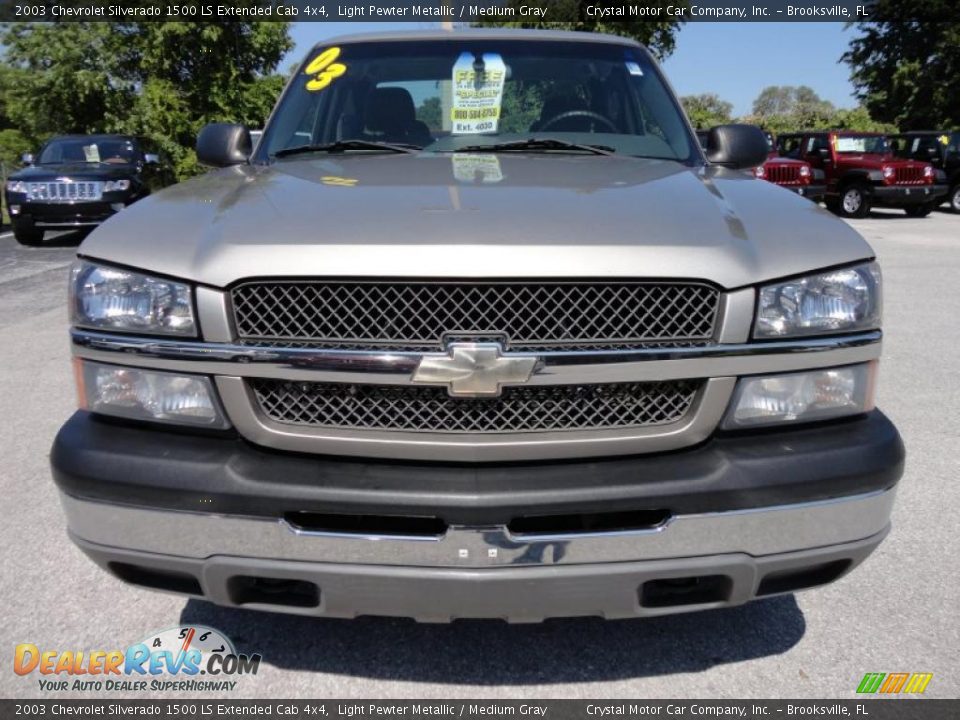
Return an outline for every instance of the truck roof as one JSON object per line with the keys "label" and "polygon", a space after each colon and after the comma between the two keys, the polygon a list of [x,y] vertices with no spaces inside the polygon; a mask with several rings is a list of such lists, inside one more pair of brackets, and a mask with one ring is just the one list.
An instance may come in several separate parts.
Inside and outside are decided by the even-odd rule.
{"label": "truck roof", "polygon": [[470,28],[453,30],[432,29],[357,33],[346,34],[326,39],[313,45],[315,49],[337,44],[361,42],[396,41],[455,40],[459,39],[480,40],[507,40],[556,41],[628,45],[636,47],[643,47],[639,42],[627,37],[602,33],[553,30],[505,28]]}

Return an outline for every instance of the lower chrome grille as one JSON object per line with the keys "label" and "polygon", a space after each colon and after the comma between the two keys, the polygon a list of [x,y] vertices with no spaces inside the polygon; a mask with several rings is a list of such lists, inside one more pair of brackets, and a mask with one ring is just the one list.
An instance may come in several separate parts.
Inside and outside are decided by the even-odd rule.
{"label": "lower chrome grille", "polygon": [[269,419],[279,423],[320,428],[456,433],[537,432],[659,426],[681,421],[690,410],[703,381],[695,380],[663,382],[506,387],[500,397],[487,399],[452,399],[442,387],[315,383],[256,379],[251,381],[251,388],[262,413]]}
{"label": "lower chrome grille", "polygon": [[96,181],[53,181],[51,182],[27,182],[27,199],[35,201],[58,202],[93,201],[101,200],[103,183]]}

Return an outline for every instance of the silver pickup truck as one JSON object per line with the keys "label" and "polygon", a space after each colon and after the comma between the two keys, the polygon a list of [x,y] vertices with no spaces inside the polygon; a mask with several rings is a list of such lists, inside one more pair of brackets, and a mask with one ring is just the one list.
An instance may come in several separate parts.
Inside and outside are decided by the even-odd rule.
{"label": "silver pickup truck", "polygon": [[56,437],[51,459],[72,539],[88,556],[122,581],[233,606],[324,616],[392,615],[432,621],[485,616],[523,622],[558,616],[635,617],[728,606],[832,582],[864,560],[885,537],[905,454],[897,430],[873,405],[881,343],[881,275],[869,245],[841,220],[743,170],[764,162],[768,143],[757,128],[734,125],[713,128],[702,151],[667,82],[644,47],[621,37],[556,32],[480,30],[345,36],[312,48],[280,99],[254,152],[245,127],[219,123],[203,129],[196,148],[201,162],[221,168],[153,195],[108,220],[81,244],[71,278],[71,336],[80,407]]}

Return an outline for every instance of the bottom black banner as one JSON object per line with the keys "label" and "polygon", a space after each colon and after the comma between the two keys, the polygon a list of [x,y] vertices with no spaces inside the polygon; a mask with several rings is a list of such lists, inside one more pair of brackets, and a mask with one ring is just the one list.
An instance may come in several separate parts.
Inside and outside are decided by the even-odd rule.
{"label": "bottom black banner", "polygon": [[701,720],[705,718],[868,718],[872,720],[953,720],[960,717],[960,700],[926,700],[913,697],[884,700],[735,700],[731,701],[617,700],[492,701],[488,700],[453,701],[331,700],[175,700],[0,700],[0,718],[93,717],[115,718],[130,717],[175,718],[181,719],[233,717],[322,718],[454,718],[523,717],[562,720],[573,718],[661,718],[669,720]]}

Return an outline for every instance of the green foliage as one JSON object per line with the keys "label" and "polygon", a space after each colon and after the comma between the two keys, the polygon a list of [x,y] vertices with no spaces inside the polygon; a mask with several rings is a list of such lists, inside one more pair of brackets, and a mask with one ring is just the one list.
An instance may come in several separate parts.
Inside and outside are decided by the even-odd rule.
{"label": "green foliage", "polygon": [[416,109],[416,118],[427,125],[432,131],[442,127],[442,109],[440,97],[432,96],[424,99],[423,103]]}
{"label": "green foliage", "polygon": [[12,170],[21,166],[20,158],[24,153],[31,152],[34,144],[19,131],[8,127],[7,129],[0,130],[0,162],[6,174],[9,174]]}
{"label": "green foliage", "polygon": [[[479,26],[492,26],[530,28],[540,28],[608,33],[630,37],[647,46],[654,55],[661,59],[671,54],[675,48],[677,32],[682,21],[668,18],[666,14],[667,6],[688,6],[687,0],[660,0],[643,4],[650,7],[659,6],[661,19],[645,20],[619,19],[612,21],[600,20],[587,16],[587,7],[601,5],[595,0],[506,0],[504,7],[517,9],[521,6],[548,8],[545,18],[540,19],[528,16],[521,20],[486,20],[473,23]],[[636,4],[623,0],[607,0],[602,6],[609,9],[626,8]]]}
{"label": "green foliage", "polygon": [[744,122],[757,125],[775,134],[806,130],[843,129],[847,130],[888,132],[897,130],[893,125],[876,121],[866,108],[837,109],[828,101],[822,100],[815,91],[806,86],[770,86],[762,90],[753,104],[753,114],[740,119]]}
{"label": "green foliage", "polygon": [[0,71],[0,122],[16,128],[36,146],[49,136],[63,133],[118,132],[144,134],[156,140],[171,157],[180,178],[199,172],[193,148],[197,132],[206,122],[231,121],[261,128],[285,82],[275,71],[284,54],[292,47],[288,22],[233,22],[211,23],[171,22],[125,23],[14,23],[3,26],[0,37],[5,52]]}
{"label": "green foliage", "polygon": [[914,0],[908,4],[895,0],[877,0],[870,8],[870,22],[853,23],[858,33],[842,58],[851,68],[851,77],[860,100],[875,119],[897,125],[903,130],[920,129],[951,129],[960,125],[960,21],[911,22],[909,16],[946,17],[956,15],[955,0]]}
{"label": "green foliage", "polygon": [[832,103],[821,99],[815,91],[806,86],[770,86],[763,89],[753,103],[753,116],[760,119],[764,125],[777,125],[786,124],[803,129],[819,127],[828,122],[836,111]]}
{"label": "green foliage", "polygon": [[871,117],[870,113],[863,105],[856,108],[838,110],[834,115],[830,127],[837,129],[851,130],[867,132],[886,132],[893,133],[897,132],[897,126],[891,124],[878,121]]}
{"label": "green foliage", "polygon": [[532,124],[540,118],[540,113],[545,99],[553,86],[552,81],[532,83],[510,83],[505,86],[502,106],[500,130],[505,133],[523,133],[529,131]]}
{"label": "green foliage", "polygon": [[685,96],[680,98],[683,107],[692,125],[698,129],[707,129],[714,126],[731,122],[733,105],[713,93]]}

